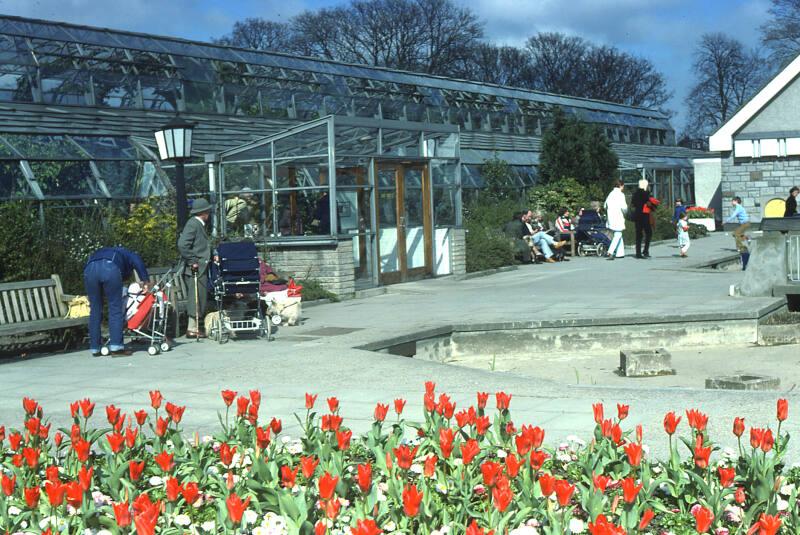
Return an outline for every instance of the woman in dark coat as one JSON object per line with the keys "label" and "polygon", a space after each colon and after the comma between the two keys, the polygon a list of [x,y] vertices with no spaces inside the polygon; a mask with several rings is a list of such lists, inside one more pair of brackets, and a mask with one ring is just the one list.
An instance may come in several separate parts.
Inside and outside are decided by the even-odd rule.
{"label": "woman in dark coat", "polygon": [[792,187],[790,193],[785,204],[785,210],[784,217],[792,217],[797,215],[797,197],[800,192],[800,188],[796,187]]}
{"label": "woman in dark coat", "polygon": [[[649,248],[652,236],[652,229],[649,211],[644,209],[650,199],[650,194],[648,191],[649,182],[645,179],[639,180],[638,188],[633,194],[631,199],[632,217],[635,224],[636,232],[636,258],[649,258]],[[642,247],[643,236],[644,238],[644,247]]]}

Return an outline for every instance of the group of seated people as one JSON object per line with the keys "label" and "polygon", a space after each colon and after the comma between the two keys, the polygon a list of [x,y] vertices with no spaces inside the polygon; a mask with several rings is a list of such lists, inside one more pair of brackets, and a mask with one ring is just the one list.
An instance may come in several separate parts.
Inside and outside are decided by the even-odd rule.
{"label": "group of seated people", "polygon": [[563,210],[556,223],[558,233],[555,239],[548,231],[541,215],[530,210],[524,210],[514,214],[513,218],[505,225],[503,230],[506,235],[514,240],[515,252],[524,263],[536,262],[542,256],[545,263],[554,263],[560,260],[566,260],[562,249],[569,239],[572,226],[568,211]]}

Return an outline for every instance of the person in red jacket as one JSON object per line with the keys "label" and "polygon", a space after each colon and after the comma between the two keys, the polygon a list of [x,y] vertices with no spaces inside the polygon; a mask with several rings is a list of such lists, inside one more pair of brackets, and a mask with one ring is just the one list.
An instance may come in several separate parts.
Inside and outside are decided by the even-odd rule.
{"label": "person in red jacket", "polygon": [[636,258],[650,258],[649,252],[649,248],[652,236],[654,219],[654,212],[660,201],[651,195],[649,191],[649,182],[645,179],[641,179],[638,184],[638,188],[634,193],[631,200],[631,204],[633,209],[633,218],[636,228]]}

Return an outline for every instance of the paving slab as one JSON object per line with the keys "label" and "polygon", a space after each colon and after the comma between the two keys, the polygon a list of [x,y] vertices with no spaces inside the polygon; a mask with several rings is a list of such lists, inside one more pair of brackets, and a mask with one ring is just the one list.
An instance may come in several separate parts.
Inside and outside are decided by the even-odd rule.
{"label": "paving slab", "polygon": [[[476,391],[513,393],[512,414],[516,423],[545,424],[550,445],[572,434],[588,439],[593,427],[591,404],[601,400],[612,415],[618,402],[631,404],[631,423],[643,423],[646,438],[657,451],[667,443],[660,424],[666,411],[698,408],[709,413],[712,437],[731,445],[730,426],[734,416],[744,416],[749,424],[766,424],[773,417],[778,393],[790,399],[790,415],[798,414],[800,397],[793,391],[776,393],[707,391],[695,388],[637,388],[619,384],[609,387],[565,383],[543,373],[490,370],[488,355],[484,369],[463,367],[356,349],[382,340],[457,324],[480,325],[570,320],[595,321],[649,317],[667,319],[693,315],[713,317],[755,317],[778,302],[771,298],[729,298],[728,287],[742,279],[741,271],[694,270],[691,266],[733,253],[733,238],[719,233],[693,243],[691,259],[681,260],[673,243],[654,246],[652,260],[580,258],[562,264],[532,265],[483,277],[460,280],[450,277],[390,286],[384,295],[305,308],[302,326],[279,328],[275,341],[237,340],[221,345],[208,341],[183,341],[170,352],[152,358],[142,351],[127,359],[91,358],[85,350],[0,364],[0,425],[20,425],[22,394],[37,397],[57,426],[68,422],[67,402],[89,396],[101,404],[113,402],[127,412],[148,406],[148,390],[161,389],[168,400],[188,406],[183,423],[186,432],[210,433],[217,429],[217,413],[224,409],[218,393],[224,388],[262,390],[262,415],[282,418],[287,433],[298,432],[292,412],[303,412],[305,392],[319,393],[318,405],[322,407],[327,396],[339,397],[344,418],[356,432],[368,429],[374,404],[400,397],[407,399],[406,414],[420,420],[425,380],[434,380],[439,391],[450,393],[461,408],[474,401]],[[731,363],[751,357],[735,351],[728,356]],[[797,443],[791,445],[791,456],[800,451]]]}

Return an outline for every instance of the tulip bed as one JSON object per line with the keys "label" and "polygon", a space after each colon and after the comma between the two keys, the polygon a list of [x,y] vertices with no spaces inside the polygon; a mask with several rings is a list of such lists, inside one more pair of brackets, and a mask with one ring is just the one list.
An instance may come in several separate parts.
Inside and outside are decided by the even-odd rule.
{"label": "tulip bed", "polygon": [[669,458],[649,459],[641,428],[625,429],[629,406],[618,405],[610,418],[600,403],[593,406],[596,429],[587,442],[572,438],[554,448],[544,447],[545,429],[531,425],[519,425],[511,420],[511,395],[478,393],[475,405],[458,410],[447,394],[436,394],[434,383],[425,383],[423,419],[408,421],[403,398],[375,406],[371,431],[355,437],[339,414],[339,401],[334,397],[318,404],[316,395],[306,394],[304,414],[296,415],[304,433],[295,440],[281,436],[282,421],[260,416],[261,393],[223,391],[219,432],[213,437],[183,437],[180,427],[185,407],[165,401],[159,391],[150,392],[150,407],[126,415],[113,405],[105,407],[105,421],[98,425],[95,405],[88,398],[71,404],[72,428],[52,429],[41,406],[33,399],[23,399],[24,423],[19,430],[0,428],[0,533],[92,534],[287,533],[372,535],[382,533],[496,535],[502,534],[741,533],[766,535],[800,532],[797,502],[800,470],[784,468],[781,459],[789,438],[780,428],[788,415],[787,400],[778,400],[776,429],[749,429],[749,442],[740,442],[746,430],[743,419],[733,421],[733,432],[740,441],[738,451],[719,450],[707,432],[708,416],[695,409],[664,416],[664,441],[669,443]]}

